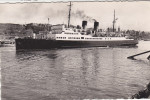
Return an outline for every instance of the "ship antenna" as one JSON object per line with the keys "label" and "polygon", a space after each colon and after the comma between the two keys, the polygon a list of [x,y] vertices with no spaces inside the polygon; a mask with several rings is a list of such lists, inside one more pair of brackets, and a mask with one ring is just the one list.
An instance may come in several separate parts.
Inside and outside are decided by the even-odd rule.
{"label": "ship antenna", "polygon": [[70,27],[70,23],[71,11],[71,7],[72,5],[70,1],[70,5],[67,6],[69,6],[69,10],[68,21],[68,29]]}
{"label": "ship antenna", "polygon": [[115,9],[114,11],[114,15],[113,26],[113,32],[114,32],[115,20]]}
{"label": "ship antenna", "polygon": [[117,19],[118,21],[118,18],[115,18],[115,9],[114,11],[114,15],[113,26],[113,32],[115,32],[115,25]]}
{"label": "ship antenna", "polygon": [[48,19],[48,25],[49,23],[49,17]]}
{"label": "ship antenna", "polygon": [[49,30],[49,17],[48,19],[48,23],[47,28],[48,26],[48,32]]}

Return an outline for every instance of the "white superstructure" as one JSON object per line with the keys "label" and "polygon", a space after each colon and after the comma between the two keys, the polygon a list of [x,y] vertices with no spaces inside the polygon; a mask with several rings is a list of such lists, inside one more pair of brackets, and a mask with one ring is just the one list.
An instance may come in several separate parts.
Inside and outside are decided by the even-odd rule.
{"label": "white superstructure", "polygon": [[106,41],[104,40],[111,41],[126,40],[130,40],[132,39],[127,39],[127,37],[118,37],[120,36],[114,37],[108,37],[110,36],[106,37],[94,37],[94,34],[96,33],[87,34],[85,30],[83,29],[70,28],[66,28],[64,24],[60,24],[62,25],[55,25],[51,27],[51,31],[52,30],[49,34],[47,34],[48,39],[58,40],[62,40],[67,41],[67,40],[71,41],[69,40],[76,41]]}

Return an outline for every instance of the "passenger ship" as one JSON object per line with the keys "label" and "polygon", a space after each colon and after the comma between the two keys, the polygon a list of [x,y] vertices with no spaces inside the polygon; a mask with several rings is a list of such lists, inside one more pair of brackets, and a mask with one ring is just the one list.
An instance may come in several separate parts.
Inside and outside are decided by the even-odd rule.
{"label": "passenger ship", "polygon": [[[138,44],[138,40],[132,39],[127,38],[129,37],[116,35],[115,36],[111,36],[111,34],[118,34],[114,32],[110,32],[109,33],[105,32],[100,32],[98,31],[99,23],[100,22],[94,22],[94,28],[91,30],[90,31],[86,29],[87,23],[87,21],[83,21],[82,23],[82,27],[81,29],[77,27],[70,27],[70,20],[71,2],[70,5],[69,14],[68,27],[65,25],[64,24],[54,25],[51,27],[51,31],[47,34],[37,34],[39,35],[34,34],[32,38],[19,38],[15,39],[16,43],[16,49],[43,49],[62,48],[72,48],[91,47],[103,47],[126,46],[136,46],[134,45]],[[115,17],[115,12],[114,12],[113,31],[114,31]],[[98,33],[101,34],[105,34],[105,36],[98,36]]]}

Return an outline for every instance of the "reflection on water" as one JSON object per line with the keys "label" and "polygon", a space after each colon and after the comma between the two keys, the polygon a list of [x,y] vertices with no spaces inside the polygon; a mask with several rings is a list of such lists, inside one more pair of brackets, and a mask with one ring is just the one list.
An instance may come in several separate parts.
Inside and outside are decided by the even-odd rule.
{"label": "reflection on water", "polygon": [[149,82],[150,78],[149,79],[150,73],[150,64],[146,57],[148,54],[143,56],[137,57],[137,60],[131,60],[127,59],[127,57],[140,52],[144,51],[140,46],[137,48],[86,48],[66,49],[44,50],[32,50],[16,51],[11,48],[5,48],[8,50],[3,49],[1,53],[2,55],[2,98],[8,100],[32,100],[69,99],[96,99],[96,98],[100,99],[104,98],[108,99],[113,98],[127,98],[143,88]]}

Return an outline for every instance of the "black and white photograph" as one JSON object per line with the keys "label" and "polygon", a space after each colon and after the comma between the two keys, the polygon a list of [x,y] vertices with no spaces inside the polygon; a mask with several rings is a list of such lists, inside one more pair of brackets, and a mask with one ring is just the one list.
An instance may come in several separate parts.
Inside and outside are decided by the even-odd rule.
{"label": "black and white photograph", "polygon": [[1,66],[0,70],[1,100],[89,100],[112,99],[150,99],[150,1],[130,0],[120,0],[86,1],[55,1],[21,0],[16,2],[0,2],[0,66]]}

